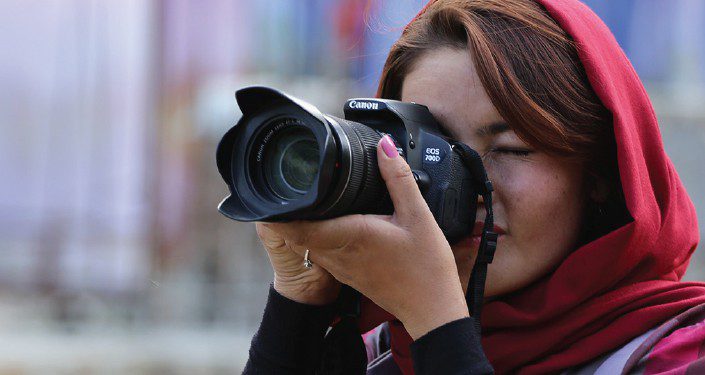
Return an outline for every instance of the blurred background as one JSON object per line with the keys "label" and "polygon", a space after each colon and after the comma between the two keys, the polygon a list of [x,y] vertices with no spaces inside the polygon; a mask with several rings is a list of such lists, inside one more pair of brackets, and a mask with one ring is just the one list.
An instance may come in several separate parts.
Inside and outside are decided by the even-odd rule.
{"label": "blurred background", "polygon": [[[216,171],[214,156],[217,141],[240,115],[233,96],[235,90],[250,84],[272,85],[318,105],[323,111],[339,116],[346,97],[373,96],[386,52],[403,27],[424,4],[419,0],[150,0],[0,0],[0,124],[0,148],[0,374],[129,373],[221,374],[241,372],[251,337],[259,322],[272,274],[252,224],[239,224],[220,215],[215,208],[228,191]],[[705,0],[592,0],[587,2],[609,25],[645,83],[660,120],[665,146],[698,210],[701,224],[705,217]],[[691,264],[687,280],[705,280],[705,257],[699,250]]]}

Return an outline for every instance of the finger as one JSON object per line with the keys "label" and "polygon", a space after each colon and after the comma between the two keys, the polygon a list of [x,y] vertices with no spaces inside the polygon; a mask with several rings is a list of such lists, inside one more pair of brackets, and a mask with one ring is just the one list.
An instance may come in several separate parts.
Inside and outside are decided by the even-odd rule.
{"label": "finger", "polygon": [[305,246],[297,245],[292,243],[290,246],[290,248],[294,253],[303,258],[305,256],[305,252],[308,250]]}
{"label": "finger", "polygon": [[428,206],[423,197],[417,185],[410,168],[404,158],[400,157],[397,150],[390,137],[386,135],[378,142],[377,153],[378,163],[381,175],[384,180],[390,195],[394,208],[396,217],[400,224],[405,225],[418,221],[419,218],[427,218],[430,213]]}
{"label": "finger", "polygon": [[316,221],[296,221],[285,223],[269,223],[268,226],[279,233],[289,244],[300,247],[306,248],[311,250],[322,249],[338,250],[353,245],[357,246],[362,245],[365,239],[370,237],[370,227],[367,222],[367,219],[362,215],[348,215],[331,219]]}
{"label": "finger", "polygon": [[259,238],[262,243],[266,248],[275,249],[279,249],[285,247],[285,241],[283,237],[278,233],[267,225],[270,223],[262,222],[256,222],[256,231]]}

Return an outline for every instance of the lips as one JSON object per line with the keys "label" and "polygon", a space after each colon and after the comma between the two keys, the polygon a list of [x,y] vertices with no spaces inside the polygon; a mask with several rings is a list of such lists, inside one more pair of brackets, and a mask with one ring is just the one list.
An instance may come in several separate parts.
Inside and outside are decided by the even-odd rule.
{"label": "lips", "polygon": [[[475,223],[471,236],[475,237],[476,236],[481,236],[482,232],[484,228],[484,222],[480,221],[476,222]],[[505,234],[506,233],[503,229],[496,225],[493,226],[493,231],[499,235]]]}
{"label": "lips", "polygon": [[[471,234],[465,237],[452,246],[457,249],[468,248],[474,249],[476,252],[479,247],[481,240],[481,236],[484,226],[484,222],[479,221],[475,223],[473,230]],[[493,226],[493,231],[498,234],[500,239],[506,233],[505,230],[496,225]]]}

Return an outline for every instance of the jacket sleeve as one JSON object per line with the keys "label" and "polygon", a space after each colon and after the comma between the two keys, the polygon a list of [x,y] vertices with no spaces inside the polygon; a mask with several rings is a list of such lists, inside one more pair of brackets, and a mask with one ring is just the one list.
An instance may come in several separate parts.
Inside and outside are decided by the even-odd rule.
{"label": "jacket sleeve", "polygon": [[[317,306],[302,304],[283,297],[270,286],[268,299],[260,326],[252,341],[249,353],[249,358],[243,374],[294,374],[311,373],[313,368],[319,364],[325,333],[335,314],[335,305]],[[411,351],[416,375],[433,374],[493,374],[493,370],[486,358],[482,349],[479,336],[473,327],[473,318],[464,318],[438,327],[411,344]]]}
{"label": "jacket sleeve", "polygon": [[481,345],[480,336],[475,329],[473,318],[469,317],[450,322],[434,329],[412,343],[411,350],[414,370],[417,375],[432,374],[474,374],[494,374],[494,370],[485,356]]}
{"label": "jacket sleeve", "polygon": [[268,299],[260,326],[252,341],[249,353],[249,358],[245,368],[243,374],[297,374],[308,373],[318,362],[325,333],[334,316],[334,305],[316,306],[299,303],[282,296],[270,285]]}
{"label": "jacket sleeve", "polygon": [[636,365],[627,373],[632,374],[654,375],[659,374],[705,374],[705,320],[694,324],[678,329],[657,341],[646,354],[641,357]]}

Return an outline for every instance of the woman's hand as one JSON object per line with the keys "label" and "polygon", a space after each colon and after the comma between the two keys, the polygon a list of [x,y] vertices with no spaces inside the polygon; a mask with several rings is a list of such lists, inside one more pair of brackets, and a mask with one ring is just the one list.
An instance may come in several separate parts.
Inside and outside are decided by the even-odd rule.
{"label": "woman's hand", "polygon": [[309,258],[316,266],[320,266],[331,273],[336,279],[356,289],[399,319],[414,339],[443,324],[469,316],[453,253],[421,194],[406,161],[398,155],[395,147],[386,136],[378,143],[377,155],[380,171],[391,197],[395,210],[393,216],[375,215],[350,215],[322,221],[301,221],[267,224],[268,228],[281,235],[298,255],[297,261],[301,262],[306,249],[310,249]]}
{"label": "woman's hand", "polygon": [[323,305],[334,302],[340,292],[340,283],[319,265],[315,264],[309,269],[305,267],[303,255],[305,248],[294,250],[295,245],[288,242],[285,238],[270,227],[271,223],[258,222],[256,225],[257,233],[266,250],[274,271],[274,288],[281,295],[297,302],[314,305]]}

